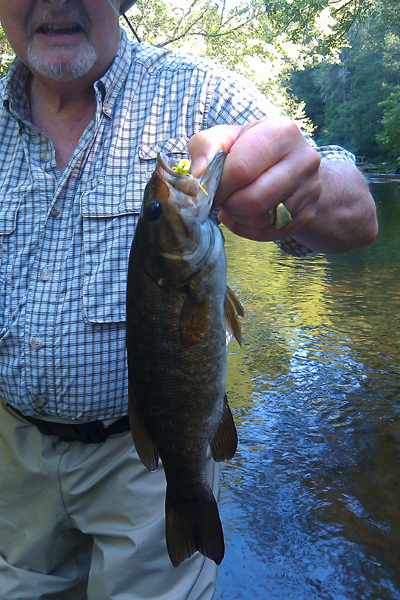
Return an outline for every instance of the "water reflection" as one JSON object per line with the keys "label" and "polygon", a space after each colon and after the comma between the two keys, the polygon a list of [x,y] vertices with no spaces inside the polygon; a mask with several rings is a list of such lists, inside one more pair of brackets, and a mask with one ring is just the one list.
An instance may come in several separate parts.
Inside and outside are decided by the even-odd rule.
{"label": "water reflection", "polygon": [[227,251],[231,285],[242,300],[247,314],[243,323],[245,342],[241,350],[232,343],[229,348],[228,392],[238,427],[240,445],[236,458],[223,466],[221,509],[228,549],[220,570],[215,600],[260,599],[400,600],[400,261],[400,182],[379,180],[371,183],[379,207],[380,235],[372,246],[340,256],[297,259],[285,256],[272,244],[255,244],[227,235]]}

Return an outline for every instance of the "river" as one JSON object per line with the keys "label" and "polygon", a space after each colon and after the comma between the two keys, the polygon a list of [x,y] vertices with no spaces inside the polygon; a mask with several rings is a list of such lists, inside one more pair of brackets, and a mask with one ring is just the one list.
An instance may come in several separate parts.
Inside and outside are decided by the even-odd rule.
{"label": "river", "polygon": [[239,446],[235,459],[222,465],[221,512],[226,541],[226,554],[219,571],[215,600],[400,600],[400,179],[388,176],[371,179],[371,188],[378,207],[380,233],[373,245],[338,256],[317,255],[301,259],[283,255],[275,245],[246,242],[226,233],[229,282],[243,303],[246,313],[243,321],[244,343],[241,349],[234,340],[228,348],[229,366],[227,389],[238,430]]}

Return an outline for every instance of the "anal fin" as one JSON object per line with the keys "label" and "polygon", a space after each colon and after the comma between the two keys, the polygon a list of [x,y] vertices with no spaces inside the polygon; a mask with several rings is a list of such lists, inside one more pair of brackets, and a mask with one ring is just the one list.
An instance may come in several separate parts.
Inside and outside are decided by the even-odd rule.
{"label": "anal fin", "polygon": [[228,402],[227,396],[225,393],[224,397],[222,417],[217,430],[210,445],[213,458],[216,462],[232,459],[236,451],[238,442],[237,433],[232,414]]}

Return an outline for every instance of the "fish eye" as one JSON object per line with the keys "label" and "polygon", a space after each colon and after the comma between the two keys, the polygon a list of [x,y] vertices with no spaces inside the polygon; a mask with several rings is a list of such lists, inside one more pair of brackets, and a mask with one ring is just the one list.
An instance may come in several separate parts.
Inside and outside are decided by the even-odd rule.
{"label": "fish eye", "polygon": [[150,221],[155,221],[159,218],[161,214],[163,209],[162,204],[161,204],[155,200],[153,200],[146,206],[145,211],[146,218]]}

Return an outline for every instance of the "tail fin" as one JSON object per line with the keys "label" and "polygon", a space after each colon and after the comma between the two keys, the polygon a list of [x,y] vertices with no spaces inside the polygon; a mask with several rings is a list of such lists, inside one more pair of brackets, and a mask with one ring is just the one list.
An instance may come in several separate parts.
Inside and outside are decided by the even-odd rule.
{"label": "tail fin", "polygon": [[166,503],[166,539],[169,556],[175,568],[197,551],[209,558],[219,565],[224,557],[224,537],[217,504],[209,484],[205,484],[201,494],[197,497],[184,501],[178,496],[173,497],[167,490]]}

